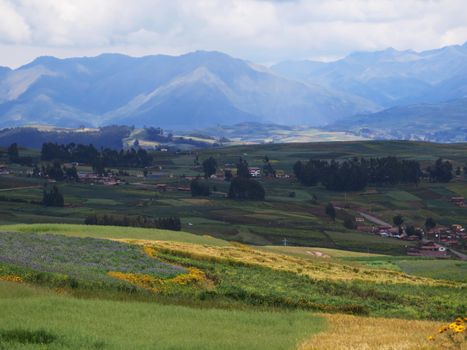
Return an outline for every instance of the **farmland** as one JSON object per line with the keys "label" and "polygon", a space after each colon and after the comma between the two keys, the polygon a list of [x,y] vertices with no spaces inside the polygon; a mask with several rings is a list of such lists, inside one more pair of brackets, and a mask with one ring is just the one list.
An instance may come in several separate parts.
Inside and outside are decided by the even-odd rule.
{"label": "farmland", "polygon": [[[367,187],[364,191],[336,192],[327,190],[321,185],[305,187],[292,177],[259,179],[267,194],[264,201],[228,199],[229,182],[219,177],[203,180],[212,190],[211,196],[192,197],[189,190],[191,178],[202,174],[202,169],[194,160],[214,157],[220,166],[245,158],[251,166],[262,167],[266,154],[275,168],[291,175],[294,161],[311,159],[343,159],[392,155],[418,160],[425,168],[441,156],[457,167],[467,163],[467,144],[438,145],[421,142],[358,142],[241,146],[201,150],[197,153],[183,152],[155,152],[152,166],[157,176],[145,175],[142,168],[125,168],[119,185],[109,186],[99,183],[64,181],[54,182],[65,198],[64,207],[48,207],[41,204],[45,179],[28,175],[29,167],[9,163],[10,174],[0,175],[0,305],[6,316],[0,320],[0,348],[19,349],[125,348],[196,349],[346,349],[346,336],[350,338],[356,349],[392,344],[394,349],[431,348],[425,340],[440,324],[465,313],[467,262],[453,259],[440,260],[406,255],[408,248],[416,246],[417,242],[385,237],[343,226],[345,215],[359,216],[362,212],[389,223],[396,214],[401,214],[408,225],[423,226],[428,216],[441,225],[467,225],[466,209],[451,203],[451,197],[466,195],[467,181],[458,175],[449,184],[423,180],[417,185],[403,184]],[[89,215],[180,217],[182,231],[135,227],[83,225]],[[331,201],[338,209],[335,221],[329,218],[323,209]],[[358,338],[359,327],[374,335],[364,339]],[[34,149],[20,151],[38,160],[40,155]],[[79,172],[93,171],[88,165],[78,165]],[[393,330],[381,336],[381,327],[388,327]],[[38,346],[37,338],[49,343]],[[49,315],[46,322],[41,321],[44,314]]]}

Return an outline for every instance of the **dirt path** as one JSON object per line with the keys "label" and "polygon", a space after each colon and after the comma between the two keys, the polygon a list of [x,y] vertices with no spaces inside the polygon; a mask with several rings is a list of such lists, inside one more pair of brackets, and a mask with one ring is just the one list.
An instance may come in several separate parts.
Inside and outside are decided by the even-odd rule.
{"label": "dirt path", "polygon": [[370,221],[380,226],[384,226],[391,227],[393,226],[391,224],[384,221],[369,214],[363,212],[359,212],[360,215],[369,221]]}

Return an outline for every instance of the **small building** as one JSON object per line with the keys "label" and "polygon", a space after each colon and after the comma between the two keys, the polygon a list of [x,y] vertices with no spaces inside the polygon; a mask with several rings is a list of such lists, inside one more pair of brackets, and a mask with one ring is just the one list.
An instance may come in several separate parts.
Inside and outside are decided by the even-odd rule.
{"label": "small building", "polygon": [[452,197],[451,200],[452,203],[460,207],[465,207],[465,198],[462,196],[455,196],[457,197]]}
{"label": "small building", "polygon": [[156,184],[156,186],[155,186],[157,191],[162,192],[166,192],[167,190],[167,186],[168,188],[167,184]]}
{"label": "small building", "polygon": [[261,169],[258,167],[249,167],[248,169],[251,177],[261,177]]}
{"label": "small building", "polygon": [[421,256],[439,258],[447,258],[449,257],[449,253],[447,248],[441,245],[431,241],[425,241],[417,248],[410,248],[408,251],[408,255],[415,256]]}

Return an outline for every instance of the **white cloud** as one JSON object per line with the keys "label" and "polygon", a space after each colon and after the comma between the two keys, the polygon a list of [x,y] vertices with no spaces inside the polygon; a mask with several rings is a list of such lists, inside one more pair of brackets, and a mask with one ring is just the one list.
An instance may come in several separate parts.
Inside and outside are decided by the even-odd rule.
{"label": "white cloud", "polygon": [[86,55],[104,52],[121,52],[135,55],[159,53],[177,54],[197,49],[218,50],[237,56],[260,62],[268,62],[286,59],[341,56],[351,51],[383,49],[390,46],[399,49],[413,49],[420,50],[467,42],[467,4],[465,0],[326,0],[301,0],[279,1],[255,0],[56,0],[0,0],[0,64],[17,65],[24,63],[38,54],[51,54],[61,56]]}

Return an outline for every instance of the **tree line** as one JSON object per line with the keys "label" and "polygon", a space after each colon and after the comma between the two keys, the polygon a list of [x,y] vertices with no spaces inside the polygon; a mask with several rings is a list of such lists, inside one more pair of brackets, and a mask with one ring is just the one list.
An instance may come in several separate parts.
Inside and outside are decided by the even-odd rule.
{"label": "tree line", "polygon": [[98,171],[103,171],[104,167],[145,167],[151,164],[152,156],[145,150],[140,148],[136,150],[132,148],[128,150],[117,150],[106,148],[98,150],[92,145],[88,145],[69,143],[70,144],[44,143],[41,149],[41,160],[46,161],[52,161],[73,162],[89,164]]}
{"label": "tree line", "polygon": [[154,228],[171,230],[176,231],[181,231],[181,221],[179,217],[169,216],[171,217],[166,217],[154,218],[140,215],[136,216],[122,215],[114,215],[106,214],[100,215],[96,214],[92,214],[85,218],[85,225],[96,225],[119,226],[133,227]]}
{"label": "tree line", "polygon": [[[234,178],[231,172],[226,173],[225,180],[230,182],[228,198],[240,200],[264,200],[265,196],[265,191],[261,183],[251,178],[247,161],[241,158],[240,157],[236,165],[237,169],[237,174]],[[200,196],[209,196],[211,192],[209,185],[199,177],[192,180],[190,184],[191,193],[193,197]],[[204,160],[202,164],[205,178],[207,179],[217,171],[217,161],[212,157],[207,158],[209,159]]]}
{"label": "tree line", "polygon": [[[382,158],[361,159],[355,158],[339,162],[335,160],[311,160],[305,163],[301,161],[297,161],[293,167],[294,174],[301,184],[308,186],[313,186],[321,183],[327,190],[342,191],[354,191],[363,190],[368,184],[379,185],[394,185],[402,183],[410,183],[415,184],[419,183],[423,175],[419,162],[414,160],[400,160],[395,157],[384,157]],[[452,166],[450,162],[438,159],[433,166],[427,167],[427,171],[430,181],[437,182],[448,182],[452,177]]]}

